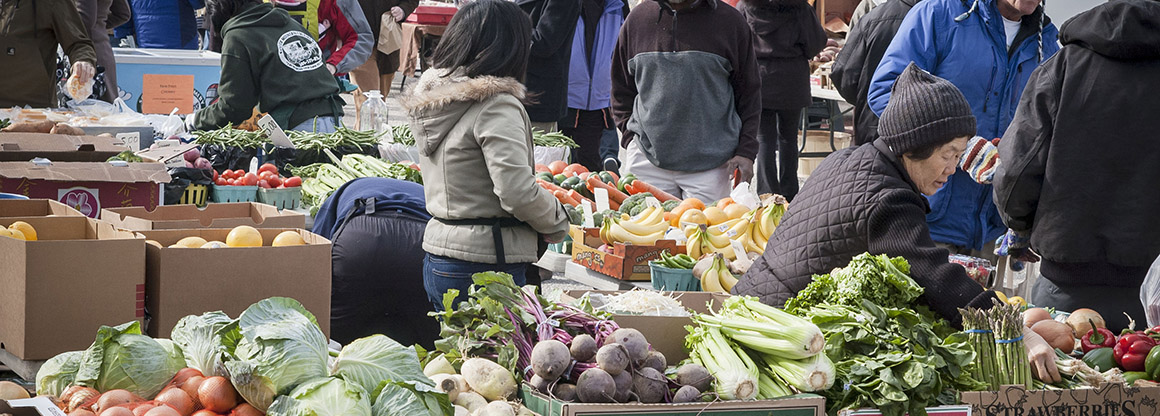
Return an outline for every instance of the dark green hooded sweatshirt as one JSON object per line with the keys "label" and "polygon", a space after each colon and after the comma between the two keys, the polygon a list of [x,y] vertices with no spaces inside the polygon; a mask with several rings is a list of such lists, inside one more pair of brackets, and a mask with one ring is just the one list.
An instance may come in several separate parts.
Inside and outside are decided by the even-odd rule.
{"label": "dark green hooded sweatshirt", "polygon": [[339,96],[339,85],[326,68],[322,51],[310,35],[284,11],[266,3],[253,3],[227,21],[222,28],[221,78],[218,90],[220,99],[197,113],[195,127],[203,131],[222,127],[229,123],[238,124],[252,117],[252,109],[257,105],[260,112],[269,113],[283,129],[290,129],[316,116],[342,116],[343,102]]}

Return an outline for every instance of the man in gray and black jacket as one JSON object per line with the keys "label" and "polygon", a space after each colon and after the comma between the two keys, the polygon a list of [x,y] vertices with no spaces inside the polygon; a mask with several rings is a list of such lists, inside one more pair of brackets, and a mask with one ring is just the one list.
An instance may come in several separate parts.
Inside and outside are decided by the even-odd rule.
{"label": "man in gray and black jacket", "polygon": [[612,61],[612,114],[623,135],[621,144],[627,151],[623,167],[640,179],[680,198],[696,197],[708,203],[729,195],[730,178],[737,171],[740,180],[751,179],[758,146],[756,137],[761,109],[761,85],[751,29],[740,12],[718,0],[655,0],[642,3],[630,12],[621,30]]}

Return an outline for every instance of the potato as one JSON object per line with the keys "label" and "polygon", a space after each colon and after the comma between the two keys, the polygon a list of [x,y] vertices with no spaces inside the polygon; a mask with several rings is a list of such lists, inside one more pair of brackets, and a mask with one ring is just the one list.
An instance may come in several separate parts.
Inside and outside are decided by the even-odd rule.
{"label": "potato", "polygon": [[51,134],[71,135],[78,136],[82,136],[86,134],[83,129],[75,127],[66,124],[60,123],[62,124],[56,124],[50,131]]}
{"label": "potato", "polygon": [[41,121],[34,121],[13,123],[7,127],[1,130],[7,132],[40,133],[50,133],[56,123],[46,120]]}
{"label": "potato", "polygon": [[471,389],[489,401],[500,400],[505,400],[515,394],[517,387],[514,377],[507,369],[490,360],[482,358],[471,358],[464,362],[461,368],[461,373]]}

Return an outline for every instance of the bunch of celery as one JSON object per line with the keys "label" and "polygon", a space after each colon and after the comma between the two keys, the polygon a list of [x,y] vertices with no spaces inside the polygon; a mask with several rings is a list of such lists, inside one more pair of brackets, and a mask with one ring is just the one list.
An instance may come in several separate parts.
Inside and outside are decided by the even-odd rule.
{"label": "bunch of celery", "polygon": [[[755,297],[736,296],[725,300],[718,312],[694,316],[694,321],[699,326],[690,328],[686,343],[693,352],[692,359],[706,367],[717,377],[716,392],[724,399],[772,398],[793,394],[789,386],[803,393],[828,389],[833,385],[835,374],[833,363],[822,352],[826,343],[819,328],[811,322],[762,303]],[[749,391],[752,384],[757,386],[756,391]]]}

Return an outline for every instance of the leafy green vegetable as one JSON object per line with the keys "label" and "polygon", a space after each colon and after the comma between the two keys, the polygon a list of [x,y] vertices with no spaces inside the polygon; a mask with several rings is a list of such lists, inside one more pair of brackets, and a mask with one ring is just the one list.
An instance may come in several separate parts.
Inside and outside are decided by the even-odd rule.
{"label": "leafy green vegetable", "polygon": [[72,351],[59,354],[46,361],[37,372],[36,381],[36,392],[40,395],[60,396],[63,391],[73,384],[85,351]]}
{"label": "leafy green vegetable", "polygon": [[970,369],[976,356],[966,334],[954,331],[946,321],[937,316],[924,305],[915,305],[914,301],[922,294],[922,289],[908,276],[909,266],[904,259],[865,254],[855,257],[849,266],[826,275],[816,276],[810,285],[787,303],[787,310],[808,318],[821,329],[826,339],[826,353],[837,369],[837,381],[833,388],[820,392],[826,399],[831,415],[841,410],[868,407],[878,408],[886,416],[926,416],[925,406],[957,403],[957,391],[983,389],[983,384],[971,377]]}
{"label": "leafy green vegetable", "polygon": [[11,125],[10,119],[6,118],[2,119],[0,119],[0,129],[5,128]]}
{"label": "leafy green vegetable", "polygon": [[159,342],[141,333],[139,321],[133,321],[114,327],[102,326],[98,331],[96,340],[84,353],[76,375],[76,383],[103,391],[115,389],[124,389],[142,397],[154,397],[185,364],[184,359],[177,349],[168,349]]}
{"label": "leafy green vegetable", "polygon": [[239,317],[237,329],[240,338],[234,351],[237,361],[227,361],[225,365],[234,386],[246,401],[260,410],[266,411],[277,395],[286,394],[300,384],[310,380],[328,376],[327,365],[328,355],[327,340],[319,328],[315,317],[294,299],[275,297],[263,300],[250,306]]}
{"label": "leafy green vegetable", "polygon": [[784,309],[789,313],[800,314],[823,302],[838,305],[859,306],[863,298],[883,307],[910,307],[915,299],[923,294],[923,289],[907,275],[910,271],[909,265],[903,257],[890,258],[884,254],[876,256],[865,253],[853,258],[847,267],[842,268],[825,275],[815,275],[812,282],[795,297],[787,302]]}
{"label": "leafy green vegetable", "polygon": [[139,163],[145,160],[130,150],[126,150],[114,156],[110,157],[107,161],[123,161],[133,163]]}
{"label": "leafy green vegetable", "polygon": [[224,147],[235,147],[249,149],[253,149],[260,148],[273,142],[260,132],[254,132],[243,130],[235,129],[231,123],[217,130],[192,132],[196,137],[195,143],[202,145],[216,145]]}
{"label": "leafy green vegetable", "polygon": [[533,143],[535,146],[550,147],[560,147],[575,148],[580,147],[571,138],[559,132],[555,132],[547,133],[539,129],[532,129]]}
{"label": "leafy green vegetable", "polygon": [[279,396],[270,406],[267,413],[270,416],[342,416],[369,415],[371,411],[370,404],[367,393],[356,384],[347,382],[341,379],[332,377],[325,377],[312,380],[302,384],[285,396]]}
{"label": "leafy green vegetable", "polygon": [[403,382],[388,382],[382,382],[373,395],[374,399],[372,410],[372,416],[437,416],[450,415],[455,413],[447,394],[436,391],[433,387],[423,384]]}
{"label": "leafy green vegetable", "polygon": [[[219,367],[230,354],[231,348],[227,347],[228,341],[228,335],[236,326],[236,321],[220,311],[205,313],[201,315],[189,315],[178,321],[171,334],[172,341],[180,346],[188,366],[199,370],[206,375],[212,375],[217,373]],[[232,343],[236,345],[236,338]]]}
{"label": "leafy green vegetable", "polygon": [[333,375],[360,386],[366,391],[374,391],[383,381],[406,382],[420,384],[433,385],[432,381],[424,375],[415,348],[406,347],[390,338],[383,335],[373,335],[356,340],[344,347],[331,367]]}

